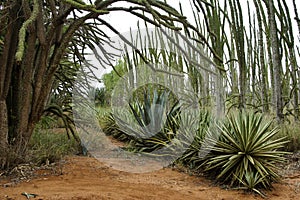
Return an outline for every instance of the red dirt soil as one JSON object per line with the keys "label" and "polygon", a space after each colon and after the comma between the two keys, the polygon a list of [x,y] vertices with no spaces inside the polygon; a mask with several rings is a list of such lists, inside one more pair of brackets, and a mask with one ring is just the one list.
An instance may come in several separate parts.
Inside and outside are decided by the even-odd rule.
{"label": "red dirt soil", "polygon": [[[34,171],[38,176],[33,179],[14,184],[10,184],[11,179],[0,179],[0,200],[21,200],[27,198],[21,195],[22,192],[39,194],[36,198],[29,199],[42,200],[112,200],[132,200],[136,199],[167,200],[181,200],[185,199],[194,200],[216,200],[263,199],[260,196],[246,193],[239,190],[228,190],[215,186],[208,180],[202,177],[191,176],[176,169],[166,168],[157,171],[146,173],[137,173],[137,174],[119,171],[110,168],[94,158],[88,157],[73,156],[66,158],[61,168],[61,175],[42,175],[47,172],[42,170]],[[300,199],[300,172],[296,171],[291,175],[286,175],[282,182],[274,184],[274,189],[271,191],[267,191],[267,199],[277,200]]]}

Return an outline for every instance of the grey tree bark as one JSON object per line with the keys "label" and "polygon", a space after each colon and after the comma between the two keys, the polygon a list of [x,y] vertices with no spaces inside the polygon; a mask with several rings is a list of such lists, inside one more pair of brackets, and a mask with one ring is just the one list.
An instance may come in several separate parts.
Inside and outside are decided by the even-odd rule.
{"label": "grey tree bark", "polygon": [[257,0],[254,0],[255,7],[256,9],[256,13],[258,24],[258,32],[259,36],[258,36],[259,56],[259,64],[258,62],[260,73],[261,81],[260,86],[261,84],[261,92],[262,108],[263,112],[269,112],[268,91],[267,93],[268,84],[267,86],[268,80],[267,82],[268,73],[266,69],[265,58],[265,50],[263,34],[263,25],[262,21],[261,12],[263,12],[260,8],[259,4],[258,4]]}
{"label": "grey tree bark", "polygon": [[282,90],[282,67],[280,53],[279,48],[279,42],[278,38],[277,25],[275,15],[274,1],[272,0],[268,0],[268,5],[267,3],[268,11],[268,18],[270,29],[271,48],[272,50],[272,59],[274,79],[274,88],[275,104],[275,108],[276,114],[278,121],[282,121],[284,117],[283,115],[283,111]]}

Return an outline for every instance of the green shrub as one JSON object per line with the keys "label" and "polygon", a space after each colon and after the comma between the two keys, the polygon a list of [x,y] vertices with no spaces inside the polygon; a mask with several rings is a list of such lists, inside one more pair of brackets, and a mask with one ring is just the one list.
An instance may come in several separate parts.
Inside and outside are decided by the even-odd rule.
{"label": "green shrub", "polygon": [[[284,137],[274,139],[279,130],[277,127],[271,129],[272,121],[267,120],[260,114],[255,114],[252,112],[240,112],[236,114],[230,114],[224,122],[217,125],[212,129],[208,130],[206,141],[207,141],[207,145],[206,150],[211,151],[202,165],[208,174],[215,176],[217,180],[223,183],[228,183],[232,186],[242,186],[249,185],[248,189],[255,191],[259,188],[267,189],[271,187],[271,183],[278,180],[279,176],[277,172],[276,164],[284,161],[283,155],[287,153],[279,150],[288,142]],[[255,186],[256,190],[252,190]],[[256,181],[252,180],[254,177]]]}
{"label": "green shrub", "polygon": [[[28,158],[31,161],[38,164],[43,164],[47,162],[47,160],[51,163],[60,160],[63,156],[72,154],[79,153],[80,149],[80,145],[73,137],[69,138],[65,132],[65,131],[60,132],[49,129],[50,130],[40,129],[36,129],[33,134],[29,143]],[[65,129],[60,129],[63,130]]]}
{"label": "green shrub", "polygon": [[96,108],[97,118],[101,121],[102,118],[107,116],[111,111],[111,108],[109,107],[97,106]]}
{"label": "green shrub", "polygon": [[39,122],[37,126],[37,129],[48,129],[52,128],[57,127],[57,118],[56,120],[54,116],[43,116]]}
{"label": "green shrub", "polygon": [[286,137],[289,142],[284,146],[284,150],[287,151],[292,152],[296,152],[300,150],[300,123],[298,122],[294,122],[290,123],[287,123],[280,125],[280,130],[278,134],[278,137]]}

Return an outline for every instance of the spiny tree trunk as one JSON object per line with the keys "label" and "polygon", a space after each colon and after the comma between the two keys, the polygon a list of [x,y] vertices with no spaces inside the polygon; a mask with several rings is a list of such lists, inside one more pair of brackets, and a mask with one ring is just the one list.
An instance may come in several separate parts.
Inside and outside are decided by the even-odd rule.
{"label": "spiny tree trunk", "polygon": [[285,1],[282,1],[283,6],[285,10],[284,9],[281,13],[285,16],[281,16],[284,18],[287,25],[285,26],[289,29],[285,32],[282,34],[286,34],[286,37],[284,37],[286,43],[288,47],[288,51],[290,67],[290,73],[292,81],[291,95],[293,96],[294,117],[296,121],[298,121],[300,117],[299,102],[299,81],[297,77],[299,71],[297,66],[297,62],[296,55],[294,48],[295,43],[294,42],[293,30],[293,26],[290,15],[288,6],[287,5]]}
{"label": "spiny tree trunk", "polygon": [[239,106],[238,106],[240,110],[245,108],[246,104],[246,76],[247,70],[245,54],[244,29],[242,11],[243,13],[240,2],[237,0],[230,0],[229,3],[231,12],[232,28],[235,42],[235,46],[238,60],[239,68]]}
{"label": "spiny tree trunk", "polygon": [[261,80],[260,84],[261,86],[261,92],[262,108],[263,112],[269,112],[268,91],[267,93],[268,84],[267,86],[268,80],[267,82],[268,73],[266,69],[265,58],[265,50],[263,32],[263,25],[262,21],[261,12],[263,12],[260,8],[259,4],[258,4],[257,0],[254,0],[255,7],[256,9],[256,13],[258,24],[258,32],[259,36],[258,37],[259,57],[259,62],[258,62],[260,73]]}
{"label": "spiny tree trunk", "polygon": [[251,15],[251,11],[250,6],[248,1],[247,4],[249,20],[249,21],[248,21],[250,29],[249,30],[249,35],[245,34],[247,46],[247,62],[248,70],[247,75],[248,73],[248,78],[247,82],[248,88],[247,92],[249,95],[248,104],[249,102],[252,107],[256,108],[258,106],[256,105],[257,97],[256,86],[258,81],[256,75],[256,66],[257,54],[255,54],[251,53],[257,51],[257,47],[256,22],[254,18],[252,19]]}
{"label": "spiny tree trunk", "polygon": [[[299,35],[300,33],[300,20],[298,12],[296,5],[296,0],[293,0],[293,4],[295,16],[295,19],[297,24],[298,30]],[[298,101],[300,101],[300,81],[298,81],[298,89],[299,87],[298,94],[299,94],[298,97]],[[297,73],[298,78],[300,78],[300,70],[298,70]],[[299,53],[298,51],[298,55],[300,55]]]}
{"label": "spiny tree trunk", "polygon": [[[270,95],[273,112],[275,110],[276,104],[275,87],[274,74],[272,58],[272,43],[270,35],[270,29],[267,17],[265,16],[264,12],[261,12],[263,22],[265,29],[266,41],[266,45],[267,57],[268,59],[265,67],[266,67],[267,72],[269,69],[270,75]],[[260,1],[258,1],[258,3],[260,7],[261,10],[263,10],[263,7]]]}
{"label": "spiny tree trunk", "polygon": [[[225,26],[227,21],[226,15],[222,15],[222,10],[218,1],[212,0],[208,4],[199,2],[195,3],[201,10],[202,13],[205,17],[205,25],[208,26],[204,29],[208,31],[208,40],[211,44],[211,52],[215,52],[212,59],[218,68],[216,72],[215,78],[216,86],[216,99],[217,113],[221,115],[225,112],[225,93],[223,81],[225,76],[225,72],[223,60],[225,52],[225,45],[227,41],[227,37],[225,31]],[[227,3],[225,2],[223,11],[227,9]],[[202,23],[198,21],[198,25]],[[195,20],[197,20],[200,20],[196,18],[195,16]],[[201,29],[200,26],[196,28]]]}
{"label": "spiny tree trunk", "polygon": [[295,12],[295,19],[297,24],[299,35],[300,33],[300,19],[298,13],[296,4],[296,0],[293,0],[294,14]]}
{"label": "spiny tree trunk", "polygon": [[267,3],[268,11],[268,18],[270,29],[270,34],[272,53],[272,59],[274,78],[274,86],[275,106],[276,114],[278,121],[282,121],[284,117],[283,115],[283,111],[282,90],[282,67],[280,53],[279,48],[279,42],[278,37],[277,26],[275,16],[275,11],[274,4],[273,0],[268,0],[268,5]]}
{"label": "spiny tree trunk", "polygon": [[234,59],[235,61],[235,53],[234,42],[232,38],[231,43],[231,49],[229,57],[230,57],[230,60],[234,60],[231,62],[230,61],[229,68],[230,72],[231,80],[232,85],[231,90],[234,95],[239,93],[238,83],[238,79],[237,68],[235,64]]}

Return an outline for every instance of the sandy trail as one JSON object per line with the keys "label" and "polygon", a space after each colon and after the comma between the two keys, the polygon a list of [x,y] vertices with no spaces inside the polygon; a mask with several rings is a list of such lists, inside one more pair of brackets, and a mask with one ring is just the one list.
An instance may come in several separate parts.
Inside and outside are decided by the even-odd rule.
{"label": "sandy trail", "polygon": [[[34,172],[40,176],[31,180],[16,184],[6,184],[10,181],[6,179],[0,181],[0,199],[9,200],[21,200],[27,198],[21,195],[22,192],[33,193],[38,194],[35,200],[93,200],[106,199],[125,200],[141,199],[162,200],[168,199],[175,200],[181,200],[185,199],[194,200],[217,200],[262,199],[261,197],[251,194],[246,194],[242,191],[232,190],[226,190],[215,186],[209,181],[202,177],[191,176],[185,173],[169,168],[165,168],[157,171],[146,173],[131,173],[114,170],[93,158],[89,157],[72,156],[66,158],[62,167],[62,175],[42,175],[47,172],[41,170]],[[274,189],[267,192],[267,199],[277,200],[300,199],[300,172],[288,176],[283,179],[282,183],[274,184]]]}

